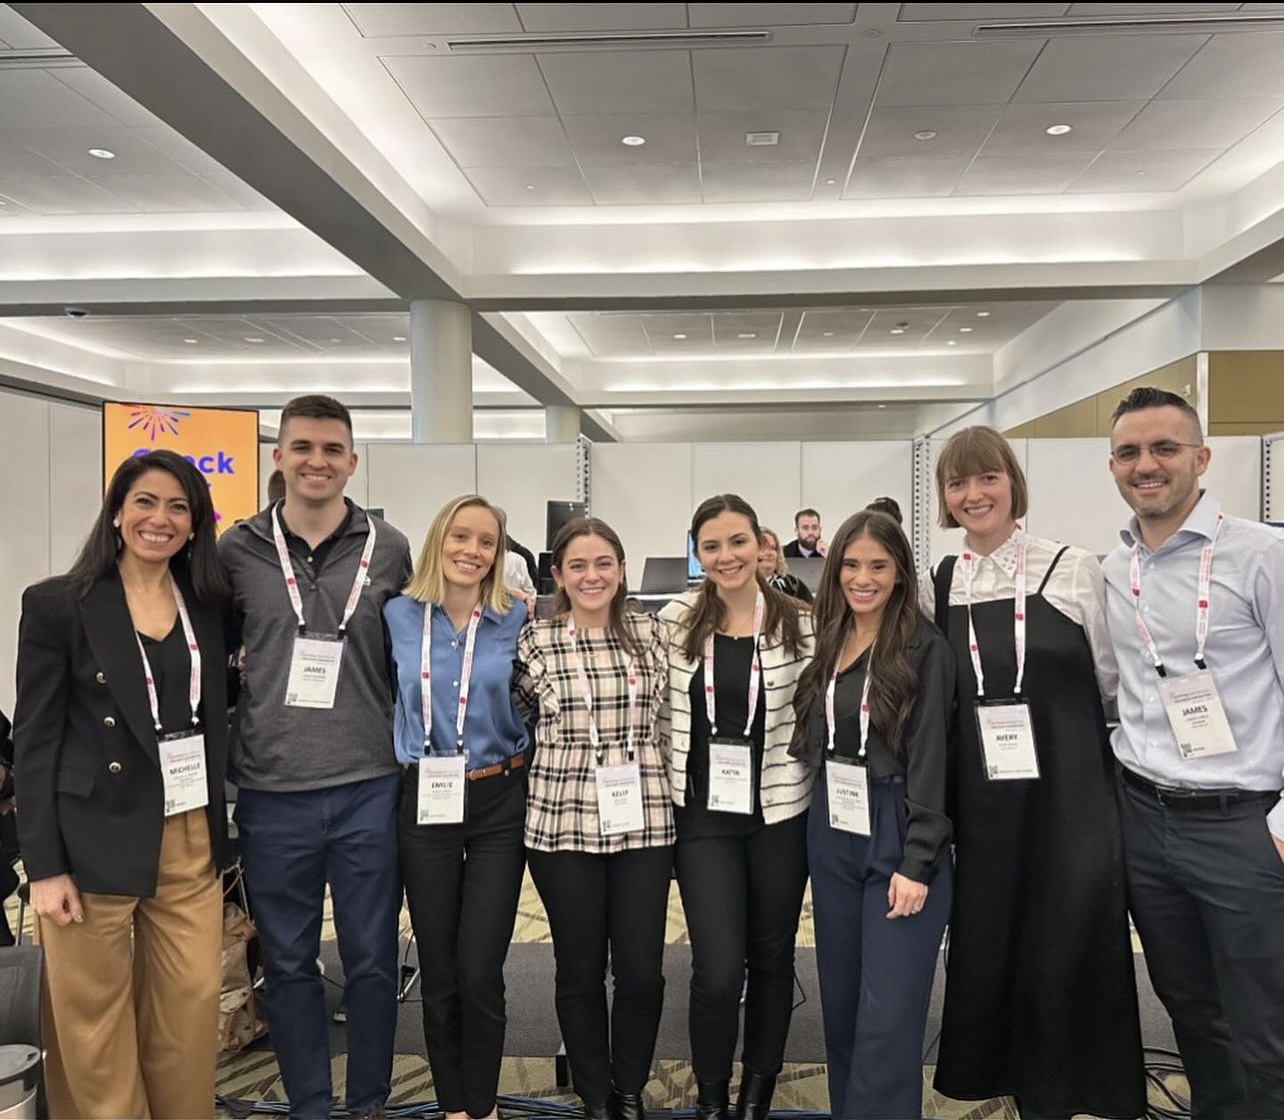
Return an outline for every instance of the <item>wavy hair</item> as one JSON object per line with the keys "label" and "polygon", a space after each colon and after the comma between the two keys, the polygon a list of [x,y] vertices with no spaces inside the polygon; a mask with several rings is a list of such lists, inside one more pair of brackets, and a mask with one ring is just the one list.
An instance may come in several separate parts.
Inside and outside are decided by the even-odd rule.
{"label": "wavy hair", "polygon": [[406,595],[421,602],[439,604],[444,601],[447,588],[443,559],[443,550],[447,535],[457,515],[464,509],[479,508],[491,513],[495,517],[497,529],[495,558],[490,570],[479,584],[481,604],[503,615],[511,608],[511,599],[502,577],[507,542],[504,519],[493,505],[480,495],[470,494],[456,497],[443,506],[431,523],[412,575],[404,590]]}

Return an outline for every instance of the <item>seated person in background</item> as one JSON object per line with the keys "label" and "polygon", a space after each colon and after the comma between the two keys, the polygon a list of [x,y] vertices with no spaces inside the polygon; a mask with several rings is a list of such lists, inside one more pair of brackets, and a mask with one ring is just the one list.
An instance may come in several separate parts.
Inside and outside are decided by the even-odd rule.
{"label": "seated person in background", "polygon": [[880,496],[869,503],[865,508],[870,511],[886,513],[894,518],[898,524],[903,524],[903,516],[899,503],[890,497]]}
{"label": "seated person in background", "polygon": [[511,591],[520,592],[533,606],[536,595],[536,579],[531,576],[527,561],[519,551],[512,546],[512,541],[507,538],[507,516],[503,508],[492,504],[491,508],[500,521],[508,545],[500,561],[502,567],[503,585]]}
{"label": "seated person in background", "polygon": [[0,711],[0,947],[9,947],[15,944],[14,932],[10,929],[3,907],[5,902],[19,885],[19,879],[10,862],[18,855],[14,827],[13,746],[11,736],[11,725],[7,716]]}
{"label": "seated person in background", "polygon": [[812,603],[812,594],[803,582],[790,573],[782,551],[778,536],[773,530],[763,527],[757,565],[759,574],[767,584],[791,597],[806,603]]}
{"label": "seated person in background", "polygon": [[795,513],[795,524],[796,538],[784,545],[783,556],[790,558],[808,558],[816,556],[824,557],[828,550],[828,544],[823,540],[819,513],[813,508],[805,508]]}

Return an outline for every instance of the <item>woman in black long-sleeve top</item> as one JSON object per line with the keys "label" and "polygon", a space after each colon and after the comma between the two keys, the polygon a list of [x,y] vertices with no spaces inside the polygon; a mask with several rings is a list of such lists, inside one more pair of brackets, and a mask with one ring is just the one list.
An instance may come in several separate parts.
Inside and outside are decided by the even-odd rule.
{"label": "woman in black long-sleeve top", "polygon": [[214,512],[207,484],[197,469],[175,453],[162,450],[127,459],[115,473],[96,524],[72,571],[26,589],[19,636],[14,731],[21,847],[46,968],[47,1083],[51,1115],[58,1117],[199,1117],[213,1115],[222,929],[220,854],[225,839],[226,659],[221,609],[224,589],[214,542]]}
{"label": "woman in black long-sleeve top", "polygon": [[846,520],[830,545],[814,608],[817,654],[800,679],[796,695],[797,729],[792,752],[820,768],[808,826],[809,864],[832,1115],[847,1118],[916,1118],[922,1115],[921,1050],[937,954],[951,906],[950,822],[945,813],[947,735],[955,684],[955,656],[941,633],[920,613],[911,550],[900,526],[886,513],[863,511]]}

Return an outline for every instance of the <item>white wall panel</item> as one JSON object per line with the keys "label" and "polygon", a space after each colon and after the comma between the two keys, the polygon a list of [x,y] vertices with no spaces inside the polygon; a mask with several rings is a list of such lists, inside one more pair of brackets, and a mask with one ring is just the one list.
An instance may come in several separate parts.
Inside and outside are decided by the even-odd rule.
{"label": "white wall panel", "polygon": [[646,444],[625,443],[611,444],[594,444],[591,453],[591,513],[609,523],[622,538],[629,566],[630,586],[639,588],[647,556],[668,557],[683,555],[690,516],[694,503],[692,484],[692,446],[684,443]]}
{"label": "white wall panel", "polygon": [[784,543],[793,538],[793,516],[802,503],[802,444],[793,442],[747,443],[693,444],[691,509],[708,497],[722,493],[737,493],[753,507],[761,523],[777,529]]}
{"label": "white wall panel", "polygon": [[[801,489],[798,505],[815,508],[820,512],[825,539],[830,540],[842,521],[877,497],[892,497],[903,509],[905,533],[913,539],[912,483],[912,443],[908,441],[870,441],[842,443],[806,443],[802,445]],[[767,523],[782,534],[782,543],[793,536],[792,523]]]}
{"label": "white wall panel", "polygon": [[102,477],[102,413],[97,409],[57,403],[49,403],[50,484],[49,492],[52,515],[50,527],[49,563],[50,571],[64,571],[71,565],[86,539],[90,526],[101,509],[105,481]]}
{"label": "white wall panel", "polygon": [[448,445],[374,443],[367,445],[365,458],[370,506],[382,508],[386,519],[409,538],[412,555],[417,558],[432,518],[447,501],[459,495],[473,493],[477,488],[476,449],[474,444]]}
{"label": "white wall panel", "polygon": [[477,486],[480,493],[506,510],[511,534],[533,552],[538,553],[546,541],[546,502],[550,500],[574,500],[576,496],[576,444],[477,444]]}

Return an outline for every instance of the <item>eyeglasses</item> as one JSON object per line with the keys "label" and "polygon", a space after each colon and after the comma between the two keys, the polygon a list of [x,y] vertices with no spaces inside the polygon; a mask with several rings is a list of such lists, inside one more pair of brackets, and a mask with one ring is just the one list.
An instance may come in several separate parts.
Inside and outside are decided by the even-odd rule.
{"label": "eyeglasses", "polygon": [[1169,460],[1177,456],[1182,449],[1191,448],[1197,449],[1203,445],[1164,440],[1147,445],[1123,444],[1111,450],[1111,457],[1117,462],[1126,464],[1137,462],[1144,450],[1157,460]]}

